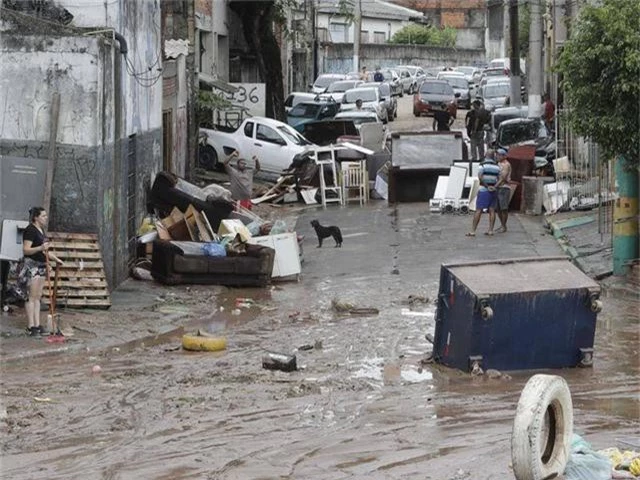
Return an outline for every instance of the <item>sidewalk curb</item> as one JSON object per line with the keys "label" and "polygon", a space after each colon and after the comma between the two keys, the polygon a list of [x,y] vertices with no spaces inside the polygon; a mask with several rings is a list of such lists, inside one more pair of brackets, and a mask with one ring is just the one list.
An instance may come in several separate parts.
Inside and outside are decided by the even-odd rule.
{"label": "sidewalk curb", "polygon": [[570,244],[563,229],[589,224],[595,221],[594,217],[588,216],[583,217],[576,217],[571,219],[561,220],[551,220],[547,217],[544,218],[545,227],[549,229],[561,248],[568,256],[571,260],[585,275],[588,269],[581,259],[581,257],[577,249]]}

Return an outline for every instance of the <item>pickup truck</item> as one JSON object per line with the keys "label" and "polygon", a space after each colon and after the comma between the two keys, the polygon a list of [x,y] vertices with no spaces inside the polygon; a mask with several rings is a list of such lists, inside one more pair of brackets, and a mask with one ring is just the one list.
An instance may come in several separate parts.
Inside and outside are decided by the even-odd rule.
{"label": "pickup truck", "polygon": [[222,129],[213,130],[201,128],[200,132],[202,140],[200,150],[200,163],[211,169],[218,168],[226,157],[231,154],[234,150],[238,150],[240,156],[246,159],[250,159],[255,155],[260,160],[261,172],[269,177],[278,176],[291,165],[293,159],[297,155],[305,152],[314,146],[292,127],[282,122],[273,119],[262,117],[252,117],[244,120],[236,130]]}

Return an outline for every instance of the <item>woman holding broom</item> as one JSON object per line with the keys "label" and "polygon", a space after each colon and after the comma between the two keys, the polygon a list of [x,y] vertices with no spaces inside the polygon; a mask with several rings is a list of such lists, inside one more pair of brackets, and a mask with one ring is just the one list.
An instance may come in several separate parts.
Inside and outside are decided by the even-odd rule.
{"label": "woman holding broom", "polygon": [[50,243],[44,231],[48,221],[48,215],[44,208],[34,207],[29,210],[30,222],[23,234],[23,247],[24,261],[18,277],[18,282],[29,295],[25,305],[28,321],[28,331],[30,336],[38,336],[46,331],[40,324],[40,303],[46,278],[48,274],[48,261],[52,260],[61,265],[65,263],[52,253],[49,253]]}

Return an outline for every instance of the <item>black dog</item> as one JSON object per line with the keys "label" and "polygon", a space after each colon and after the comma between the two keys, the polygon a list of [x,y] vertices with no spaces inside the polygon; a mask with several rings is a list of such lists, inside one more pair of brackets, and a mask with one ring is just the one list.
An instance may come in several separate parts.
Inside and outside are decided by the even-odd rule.
{"label": "black dog", "polygon": [[319,224],[318,220],[314,220],[310,222],[314,229],[316,233],[318,238],[319,244],[317,248],[322,248],[323,238],[333,237],[336,243],[335,247],[341,247],[343,242],[341,231],[339,227],[333,226],[325,227]]}

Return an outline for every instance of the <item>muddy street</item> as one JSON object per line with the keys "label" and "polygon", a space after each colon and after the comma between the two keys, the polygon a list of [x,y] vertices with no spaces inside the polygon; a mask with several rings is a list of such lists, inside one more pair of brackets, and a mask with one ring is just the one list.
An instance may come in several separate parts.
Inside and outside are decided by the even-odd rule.
{"label": "muddy street", "polygon": [[[509,234],[470,239],[463,237],[471,217],[428,214],[424,205],[406,204],[395,209],[376,202],[368,206],[304,211],[298,219],[297,232],[306,236],[303,275],[299,282],[276,283],[270,289],[217,289],[214,296],[204,287],[172,288],[174,307],[190,310],[185,320],[177,322],[188,331],[201,328],[228,338],[228,350],[217,353],[191,353],[179,349],[179,335],[153,342],[27,359],[4,364],[0,386],[7,417],[2,422],[2,477],[16,479],[168,479],[341,478],[419,479],[511,479],[510,434],[519,393],[532,372],[511,372],[498,378],[478,377],[424,362],[432,348],[424,334],[433,332],[440,263],[444,262],[513,257],[560,255],[556,241],[542,230],[539,218],[514,216]],[[566,379],[573,394],[575,429],[598,449],[640,435],[638,303],[607,297],[597,325],[594,368],[553,371]],[[340,225],[344,238],[343,248],[317,247],[309,221]],[[261,357],[267,350],[297,355],[299,370],[289,373],[261,369]],[[379,315],[353,316],[338,314],[332,307],[332,300],[380,309]],[[164,298],[163,305],[138,313],[165,323],[171,307]],[[257,304],[236,316],[230,313],[236,297],[252,297]],[[93,323],[106,322],[118,312],[97,312]],[[150,285],[152,302],[164,289]],[[91,373],[94,365],[102,366],[99,374]]]}

